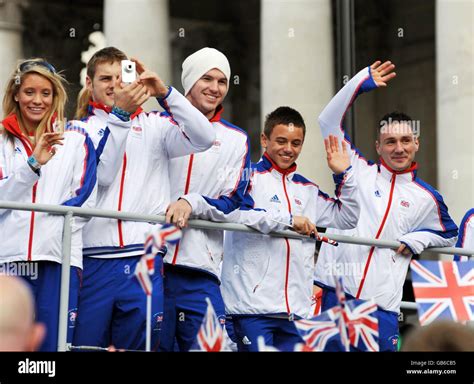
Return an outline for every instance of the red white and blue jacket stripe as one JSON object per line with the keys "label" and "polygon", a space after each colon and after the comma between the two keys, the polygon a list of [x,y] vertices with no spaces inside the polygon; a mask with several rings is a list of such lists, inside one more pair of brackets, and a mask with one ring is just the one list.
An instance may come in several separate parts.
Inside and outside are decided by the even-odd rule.
{"label": "red white and blue jacket stripe", "polygon": [[[458,240],[456,244],[456,247],[474,250],[474,208],[469,209],[461,221],[459,231],[459,235]],[[473,260],[471,255],[471,259],[467,256],[455,255],[454,258],[455,261],[464,261]]]}
{"label": "red white and blue jacket stripe", "polygon": [[[351,143],[342,126],[343,117],[357,96],[376,87],[368,67],[362,70],[349,81],[336,95],[325,108],[319,117],[319,123],[324,138],[331,134],[351,145],[351,160],[359,185],[361,208],[361,214],[358,227],[349,231],[331,230],[332,233],[380,239],[397,240],[405,244],[414,254],[418,254],[428,247],[442,247],[454,245],[458,232],[457,226],[448,214],[448,210],[439,192],[416,176],[417,164],[413,163],[411,167],[403,172],[397,172],[391,169],[381,160],[378,164],[368,161]],[[322,244],[316,267],[315,282],[322,287],[334,288],[336,277],[343,275],[346,292],[354,297],[364,299],[374,298],[376,303],[383,309],[395,312],[399,311],[403,288],[410,258],[396,253],[395,250],[348,244],[341,244],[336,248]]]}
{"label": "red white and blue jacket stripe", "polygon": [[[97,208],[143,214],[163,214],[170,202],[170,180],[168,174],[169,159],[205,150],[211,146],[215,139],[215,133],[207,118],[176,90],[171,87],[165,98],[157,100],[166,112],[154,112],[146,113],[139,109],[127,122],[112,113],[110,108],[91,102],[90,114],[86,120],[77,123],[89,133],[96,149],[98,162],[97,168],[98,188]],[[151,228],[151,223],[94,218],[84,227],[84,255],[89,257],[112,258],[142,255],[145,235]]]}
{"label": "red white and blue jacket stripe", "polygon": [[[240,207],[242,203],[248,182],[250,170],[250,146],[248,137],[245,131],[225,120],[221,117],[223,110],[221,105],[210,120],[215,132],[216,138],[211,148],[198,154],[172,159],[169,168],[171,184],[171,193],[172,201],[184,196],[195,195],[195,199],[202,200],[204,205],[225,215]],[[209,273],[218,278],[223,251],[223,231],[211,230],[185,229],[178,245],[169,247],[167,255],[164,259],[165,263],[198,270]],[[205,219],[212,219],[205,211],[195,208],[193,212],[193,217]]]}
{"label": "red white and blue jacket stripe", "polygon": [[[15,115],[9,115],[1,124],[13,135],[13,141],[4,134],[0,136],[0,200],[94,208],[96,193],[96,159],[93,144],[86,132],[81,128],[70,123],[65,128],[63,146],[56,146],[56,153],[50,161],[41,167],[38,173],[34,172],[27,163],[27,159],[33,153],[33,148],[21,132]],[[2,209],[0,213],[0,241],[2,245],[0,252],[0,263],[18,261],[35,261],[44,260],[62,263],[62,248],[63,216],[45,213]],[[75,216],[73,221],[71,266],[82,268],[82,228],[87,220]]]}
{"label": "red white and blue jacket stripe", "polygon": [[352,168],[348,168],[343,174],[334,176],[336,191],[334,197],[330,197],[315,184],[296,172],[296,165],[283,170],[265,153],[260,162],[252,166],[252,176],[242,207],[221,219],[248,225],[260,231],[263,235],[234,232],[226,233],[222,271],[222,291],[227,313],[234,315],[258,315],[308,317],[310,312],[313,281],[315,242],[311,240],[301,240],[272,237],[265,235],[271,231],[287,229],[292,225],[291,221],[293,216],[305,216],[317,225],[325,227],[352,228],[357,224],[359,213],[358,194]]}

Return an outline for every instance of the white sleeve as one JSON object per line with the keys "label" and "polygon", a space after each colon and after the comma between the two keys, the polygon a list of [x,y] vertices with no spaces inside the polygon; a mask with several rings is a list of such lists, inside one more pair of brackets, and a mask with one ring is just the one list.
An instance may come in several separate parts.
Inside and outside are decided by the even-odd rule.
{"label": "white sleeve", "polygon": [[250,171],[250,157],[248,137],[245,134],[245,143],[235,143],[235,148],[233,156],[225,166],[225,170],[230,169],[232,171],[224,175],[217,174],[216,177],[225,180],[220,190],[216,192],[220,195],[216,198],[205,196],[199,200],[200,204],[198,205],[199,211],[193,211],[193,215],[200,218],[209,218],[211,214],[217,217],[217,211],[221,211],[223,217],[233,211],[240,208],[247,198],[246,193]]}
{"label": "white sleeve", "polygon": [[[0,200],[9,201],[24,201],[24,197],[30,193],[32,188],[39,179],[41,173],[38,174],[31,169],[26,160],[21,162],[15,162],[14,151],[9,151],[6,147],[10,144],[2,137],[0,137]],[[7,210],[1,209],[0,213],[3,213]]]}
{"label": "white sleeve", "polygon": [[432,247],[448,247],[453,246],[456,242],[458,233],[458,229],[448,213],[448,210],[440,194],[430,186],[425,183],[425,187],[430,189],[433,199],[428,200],[419,211],[416,217],[416,222],[412,230],[408,233],[398,238],[397,240],[407,245],[413,254],[418,256],[425,248]]}
{"label": "white sleeve", "polygon": [[330,197],[322,191],[318,190],[317,203],[317,216],[314,223],[318,226],[336,228],[339,229],[351,229],[356,227],[360,213],[360,205],[358,199],[358,188],[353,168],[349,167],[343,174],[333,176],[336,186],[336,191],[335,198]]}
{"label": "white sleeve", "polygon": [[321,113],[318,119],[323,138],[326,138],[330,135],[337,136],[340,142],[345,141],[349,146],[351,157],[351,162],[357,173],[357,169],[360,164],[367,164],[367,162],[360,154],[356,148],[352,146],[350,139],[346,134],[343,128],[343,120],[347,110],[351,107],[357,96],[362,93],[377,88],[377,86],[373,80],[370,71],[370,67],[366,67],[358,73],[334,96]]}
{"label": "white sleeve", "polygon": [[165,147],[170,158],[178,157],[204,151],[208,149],[213,145],[216,136],[214,128],[207,118],[197,109],[180,93],[175,89],[170,87],[167,95],[162,99],[157,99],[161,106],[165,109],[169,119],[156,115],[149,115],[167,122],[165,126],[164,139]]}
{"label": "white sleeve", "polygon": [[263,233],[267,234],[273,231],[278,231],[287,229],[292,226],[292,215],[286,212],[273,212],[251,208],[252,204],[250,201],[251,198],[247,193],[245,197],[246,204],[240,208],[227,213],[208,203],[204,197],[196,193],[192,193],[182,197],[191,205],[193,212],[192,216],[196,215],[203,219],[219,222],[223,222],[243,224],[255,229]]}
{"label": "white sleeve", "polygon": [[[456,247],[462,248],[470,250],[474,250],[474,207],[466,213],[461,222],[459,229],[459,236],[456,245]],[[463,261],[474,260],[472,255],[470,258],[467,256],[455,255],[454,260],[457,261]]]}

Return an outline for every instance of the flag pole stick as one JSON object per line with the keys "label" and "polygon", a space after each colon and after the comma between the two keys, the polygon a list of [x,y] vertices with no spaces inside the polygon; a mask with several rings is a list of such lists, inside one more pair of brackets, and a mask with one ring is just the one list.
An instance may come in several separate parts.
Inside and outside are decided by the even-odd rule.
{"label": "flag pole stick", "polygon": [[[100,352],[112,352],[109,346],[109,348],[93,346],[69,346],[69,351],[86,351],[93,352],[91,351]],[[121,348],[114,350],[114,352],[144,352],[143,350],[125,349],[119,349]]]}
{"label": "flag pole stick", "polygon": [[151,313],[152,295],[150,291],[150,294],[147,294],[147,298],[146,319],[146,351],[149,352],[151,351]]}

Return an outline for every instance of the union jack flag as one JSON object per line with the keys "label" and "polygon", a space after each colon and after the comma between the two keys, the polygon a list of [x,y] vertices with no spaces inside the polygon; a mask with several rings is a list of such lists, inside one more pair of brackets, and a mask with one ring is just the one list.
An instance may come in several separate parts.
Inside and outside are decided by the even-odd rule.
{"label": "union jack flag", "polygon": [[344,348],[347,353],[350,349],[350,342],[347,331],[347,318],[345,309],[346,303],[346,298],[344,290],[342,281],[342,277],[336,278],[336,285],[335,290],[336,296],[338,300],[339,305],[337,306],[335,310],[338,318],[337,321],[339,331],[342,344]]}
{"label": "union jack flag", "polygon": [[165,255],[167,250],[165,244],[167,242],[173,244],[177,243],[181,237],[182,233],[177,227],[169,224],[165,224],[157,229],[151,230],[146,236],[144,247],[144,254],[136,266],[134,274],[138,282],[147,296],[152,294],[152,284],[150,276],[154,274],[155,270],[154,266],[155,262],[155,257],[159,254],[163,256]]}
{"label": "union jack flag", "polygon": [[342,277],[336,281],[336,295],[338,299],[338,305],[309,320],[299,320],[295,321],[295,326],[305,342],[306,346],[316,351],[331,350],[338,350],[349,351],[351,346],[358,351],[379,351],[378,338],[378,319],[375,313],[377,310],[377,305],[372,301],[367,301],[355,299],[347,302],[342,283]]}
{"label": "union jack flag", "polygon": [[340,307],[335,307],[331,309],[322,313],[322,314],[311,319],[306,319],[296,320],[294,323],[297,330],[303,339],[307,347],[315,351],[324,351],[329,343],[339,343],[340,337],[339,329],[336,322],[337,312],[335,309]]}
{"label": "union jack flag", "polygon": [[415,298],[418,308],[419,320],[421,325],[426,325],[438,319],[442,319],[463,322],[474,320],[474,261],[459,262],[445,261],[416,261],[411,261],[412,281]]}
{"label": "union jack flag", "polygon": [[207,311],[197,335],[196,340],[192,349],[192,350],[196,351],[213,352],[230,351],[228,340],[226,338],[226,333],[224,332],[223,325],[217,316],[209,298],[206,298],[207,304]]}
{"label": "union jack flag", "polygon": [[359,351],[379,351],[378,338],[378,319],[375,314],[377,307],[373,300],[367,301],[356,299],[347,301],[345,295],[341,276],[336,281],[336,294],[339,304],[335,309],[338,314],[338,325],[340,330],[341,342],[346,351],[349,351],[351,346],[355,348]]}
{"label": "union jack flag", "polygon": [[[370,352],[379,351],[378,336],[379,338],[378,323],[378,319],[375,313],[377,310],[377,306],[372,300],[367,301],[355,299],[347,302],[344,308],[343,315],[344,318],[350,345],[357,349],[359,351],[368,351]],[[342,340],[343,344],[344,346],[344,340]]]}
{"label": "union jack flag", "polygon": [[166,243],[173,244],[178,243],[182,235],[182,231],[178,228],[171,224],[163,224],[162,226],[152,230],[147,234],[144,246],[145,246],[145,253],[156,254],[165,247],[166,247]]}
{"label": "union jack flag", "polygon": [[[152,294],[152,284],[150,276],[152,273],[150,272],[149,265],[154,263],[154,255],[152,259],[151,258],[152,263],[149,262],[149,255],[145,255],[141,257],[137,264],[135,269],[134,274],[138,282],[145,293],[148,296]],[[154,273],[154,266],[152,270]]]}
{"label": "union jack flag", "polygon": [[182,231],[177,227],[171,224],[163,224],[158,232],[161,239],[161,247],[163,246],[165,242],[170,244],[174,244],[178,243],[182,236]]}

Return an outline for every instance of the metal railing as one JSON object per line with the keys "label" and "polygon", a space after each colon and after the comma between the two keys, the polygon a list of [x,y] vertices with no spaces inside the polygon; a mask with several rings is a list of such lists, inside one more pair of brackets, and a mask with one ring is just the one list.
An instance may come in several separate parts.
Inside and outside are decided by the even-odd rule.
{"label": "metal railing", "polygon": [[[63,236],[61,286],[58,341],[58,351],[67,351],[67,330],[68,302],[69,294],[63,294],[69,291],[71,254],[71,239],[72,233],[71,224],[73,216],[108,218],[142,222],[165,223],[165,215],[148,215],[108,210],[81,208],[42,204],[22,203],[7,201],[0,201],[0,209],[4,209],[41,212],[65,216],[63,228]],[[383,248],[397,249],[401,244],[397,241],[370,239],[360,237],[331,234],[326,233],[325,237],[343,243],[372,246]],[[202,220],[190,220],[188,227],[199,229],[216,229],[261,234],[260,232],[241,224],[227,223],[218,223]],[[444,248],[428,248],[424,252],[464,255],[474,257],[474,250],[449,247]],[[311,239],[307,236],[301,235],[289,230],[269,233],[271,236],[295,239]],[[416,303],[402,301],[401,308],[408,309],[417,309]]]}

